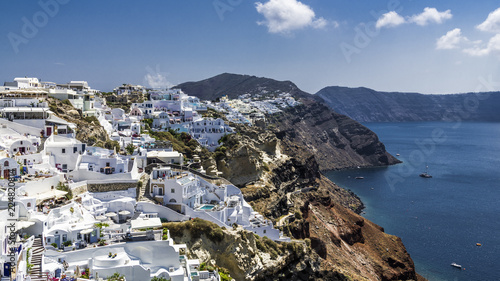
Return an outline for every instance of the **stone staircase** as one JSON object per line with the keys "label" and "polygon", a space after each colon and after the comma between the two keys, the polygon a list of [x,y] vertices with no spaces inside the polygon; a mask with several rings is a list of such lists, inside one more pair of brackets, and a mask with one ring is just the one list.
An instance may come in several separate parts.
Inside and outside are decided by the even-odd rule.
{"label": "stone staircase", "polygon": [[155,200],[150,196],[149,192],[147,192],[149,185],[150,180],[149,178],[149,174],[145,173],[141,178],[142,184],[138,191],[137,201],[148,202],[155,204],[156,204]]}
{"label": "stone staircase", "polygon": [[47,278],[41,271],[41,267],[42,257],[43,253],[45,250],[43,246],[41,238],[35,238],[32,248],[32,253],[31,262],[33,265],[32,269],[30,271],[30,276],[32,281],[36,281],[47,280]]}

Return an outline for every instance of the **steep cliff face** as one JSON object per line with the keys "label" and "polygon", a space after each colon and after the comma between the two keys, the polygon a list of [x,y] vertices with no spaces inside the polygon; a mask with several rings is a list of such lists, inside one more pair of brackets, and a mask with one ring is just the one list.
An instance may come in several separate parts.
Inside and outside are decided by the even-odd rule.
{"label": "steep cliff face", "polygon": [[[335,185],[320,173],[320,166],[312,152],[286,138],[280,139],[272,131],[257,127],[248,127],[239,125],[237,129],[239,133],[228,137],[225,143],[229,144],[224,157],[218,160],[218,167],[222,167],[223,176],[238,178],[237,174],[245,170],[249,162],[245,158],[249,156],[253,159],[249,172],[253,177],[247,177],[248,173],[243,174],[248,181],[241,180],[239,184],[246,200],[252,205],[254,209],[274,221],[276,226],[281,228],[285,234],[308,244],[309,251],[301,258],[314,262],[315,266],[308,268],[308,275],[301,276],[297,275],[294,280],[369,280],[417,280],[414,264],[399,238],[384,233],[382,228],[355,214],[363,208],[361,201],[353,194]],[[268,280],[283,280],[280,275],[267,274]],[[285,268],[297,268],[296,264],[291,262],[280,265]],[[278,135],[282,130],[276,129]]]}
{"label": "steep cliff face", "polygon": [[[185,243],[189,250],[188,256],[199,259],[203,262],[221,267],[228,270],[232,278],[236,280],[318,280],[319,264],[319,257],[306,246],[304,242],[276,243],[266,238],[262,238],[240,228],[228,229],[222,229],[212,223],[196,219],[192,221],[181,223],[169,223],[165,224],[172,238],[177,243]],[[332,280],[346,280],[344,279],[328,279]]]}
{"label": "steep cliff face", "polygon": [[307,99],[301,99],[303,105],[292,108],[269,119],[275,126],[276,135],[283,141],[288,143],[288,147],[297,149],[289,149],[285,151],[294,157],[297,152],[305,149],[312,153],[319,164],[321,170],[352,168],[359,166],[379,166],[395,164],[400,162],[386,151],[385,147],[379,140],[376,134],[357,122],[343,115],[331,111],[324,104]]}
{"label": "steep cliff face", "polygon": [[420,121],[454,121],[458,120],[475,121],[484,121],[493,122],[500,121],[500,116],[497,112],[498,106],[500,106],[500,92],[476,93],[445,95],[426,95],[415,93],[406,93],[380,92],[366,88],[350,88],[333,86],[322,89],[315,95],[317,99],[323,101],[333,110],[360,122],[397,122]]}
{"label": "steep cliff face", "polygon": [[297,198],[297,204],[300,204],[303,219],[296,221],[289,226],[292,232],[297,236],[310,239],[313,250],[323,258],[322,269],[336,271],[351,277],[355,280],[417,280],[413,262],[403,246],[400,238],[384,233],[382,228],[341,206],[322,192],[303,194]]}

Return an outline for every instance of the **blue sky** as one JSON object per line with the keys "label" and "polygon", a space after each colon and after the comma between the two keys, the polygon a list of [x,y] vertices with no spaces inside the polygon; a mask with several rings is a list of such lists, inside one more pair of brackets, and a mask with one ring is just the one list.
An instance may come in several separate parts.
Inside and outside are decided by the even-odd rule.
{"label": "blue sky", "polygon": [[34,76],[46,81],[62,83],[72,80],[87,80],[92,87],[107,91],[123,83],[132,83],[146,85],[169,85],[204,79],[225,72],[253,75],[292,81],[305,91],[314,93],[326,86],[336,85],[354,87],[362,86],[385,91],[411,91],[425,93],[452,93],[473,91],[500,90],[500,11],[499,1],[375,1],[265,0],[257,1],[235,0],[132,1],[120,0],[98,1],[55,0],[25,1],[6,0],[0,2],[0,9],[4,11],[0,21],[0,82],[10,81],[19,76]]}

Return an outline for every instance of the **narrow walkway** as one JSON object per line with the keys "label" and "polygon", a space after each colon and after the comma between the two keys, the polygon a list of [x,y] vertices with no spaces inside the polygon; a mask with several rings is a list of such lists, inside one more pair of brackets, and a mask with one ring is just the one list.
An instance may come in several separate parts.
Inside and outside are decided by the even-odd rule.
{"label": "narrow walkway", "polygon": [[41,270],[42,255],[45,249],[44,248],[42,244],[41,238],[35,238],[32,249],[32,253],[31,262],[33,266],[30,272],[31,279],[32,281],[36,281],[47,280],[47,278],[42,275]]}
{"label": "narrow walkway", "polygon": [[142,186],[139,188],[137,201],[148,202],[155,204],[156,203],[152,197],[151,197],[147,191],[149,187],[149,174],[145,173],[141,178]]}

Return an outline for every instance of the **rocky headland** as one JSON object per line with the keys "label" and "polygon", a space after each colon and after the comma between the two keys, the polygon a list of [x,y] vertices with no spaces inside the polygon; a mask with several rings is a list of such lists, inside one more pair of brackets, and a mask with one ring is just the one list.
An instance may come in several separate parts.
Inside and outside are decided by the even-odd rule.
{"label": "rocky headland", "polygon": [[[266,93],[278,91],[280,84],[302,103],[283,112],[266,116],[267,121],[251,126],[232,124],[238,133],[224,138],[222,147],[215,152],[215,156],[203,163],[204,169],[222,171],[222,176],[240,187],[246,199],[254,209],[273,221],[287,235],[305,244],[304,255],[295,256],[299,263],[286,258],[286,253],[279,264],[271,263],[272,271],[266,271],[265,277],[246,271],[253,267],[252,263],[242,263],[239,269],[241,280],[285,280],[293,276],[292,280],[417,280],[421,278],[415,271],[413,261],[399,238],[385,233],[382,228],[358,215],[363,206],[359,198],[350,192],[339,187],[322,175],[321,170],[350,168],[360,166],[379,166],[395,164],[399,161],[386,152],[384,146],[373,132],[352,119],[332,111],[326,105],[300,90],[292,83],[227,74],[222,75],[232,81],[241,80],[250,90],[246,91],[233,83],[222,83],[221,77],[217,77],[218,83],[229,84],[241,94],[258,90]],[[214,255],[198,255],[200,247],[206,253],[210,253],[212,246],[205,248],[204,244],[189,239],[183,241],[197,247],[195,251],[191,246],[191,253],[203,260],[213,259]],[[222,94],[231,91],[209,79],[201,82],[217,90]],[[190,81],[188,87],[180,86],[187,94],[197,95],[189,89],[200,89],[200,85]],[[218,251],[225,251],[227,244],[221,247],[215,246]],[[215,258],[218,264],[223,261]]]}

